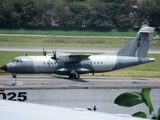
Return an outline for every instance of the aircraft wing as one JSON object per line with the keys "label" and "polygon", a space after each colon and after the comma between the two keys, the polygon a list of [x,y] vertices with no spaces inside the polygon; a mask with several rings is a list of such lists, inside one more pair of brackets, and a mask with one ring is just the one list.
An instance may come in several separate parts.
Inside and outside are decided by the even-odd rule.
{"label": "aircraft wing", "polygon": [[56,53],[56,54],[54,57],[53,54],[48,54],[48,56],[52,55],[52,57],[50,57],[58,62],[74,62],[82,59],[86,59],[90,56],[92,55],[88,54],[73,54],[67,53],[69,54],[65,53],[61,54],[63,53],[58,54],[60,53]]}
{"label": "aircraft wing", "polygon": [[[56,56],[60,57],[58,56],[62,57],[63,56],[67,56],[71,58],[78,58],[76,59],[80,58],[84,58],[82,59],[87,58],[92,55],[88,54],[76,54],[66,53],[62,53],[58,52],[57,54],[56,52]],[[48,53],[50,54],[46,54],[46,56],[53,56],[53,53]]]}
{"label": "aircraft wing", "polygon": [[[73,62],[78,61],[84,59],[86,59],[91,55],[87,54],[72,54],[65,56],[57,57],[58,61],[62,62]],[[65,59],[62,59],[63,58]],[[64,60],[65,61],[63,61],[63,60]]]}
{"label": "aircraft wing", "polygon": [[147,119],[138,118],[129,116],[117,115],[105,113],[96,112],[94,111],[90,111],[86,109],[75,109],[60,107],[48,105],[43,105],[31,103],[21,102],[5,100],[0,100],[0,119],[3,120],[145,120]]}

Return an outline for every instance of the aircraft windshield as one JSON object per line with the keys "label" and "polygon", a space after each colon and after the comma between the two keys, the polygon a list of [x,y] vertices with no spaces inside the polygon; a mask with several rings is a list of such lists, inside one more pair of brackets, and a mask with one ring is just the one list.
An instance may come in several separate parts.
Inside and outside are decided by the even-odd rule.
{"label": "aircraft windshield", "polygon": [[15,59],[10,62],[16,62],[16,59]]}
{"label": "aircraft windshield", "polygon": [[23,62],[23,61],[19,59],[15,59],[10,62],[17,62],[15,63]]}

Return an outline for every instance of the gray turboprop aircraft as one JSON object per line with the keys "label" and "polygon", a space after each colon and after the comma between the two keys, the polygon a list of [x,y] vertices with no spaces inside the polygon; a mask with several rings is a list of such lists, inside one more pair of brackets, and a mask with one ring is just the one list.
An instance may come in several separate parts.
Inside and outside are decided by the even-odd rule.
{"label": "gray turboprop aircraft", "polygon": [[50,54],[46,54],[45,56],[21,56],[14,58],[14,60],[7,64],[2,66],[1,69],[2,69],[13,74],[13,78],[16,78],[16,74],[30,74],[45,73],[49,73],[49,74],[53,73],[63,75],[68,75],[70,79],[71,78],[79,79],[80,78],[80,74],[92,73],[94,76],[94,73],[107,72],[124,68],[133,66],[147,63],[152,62],[156,59],[152,58],[146,58],[150,44],[150,41],[152,38],[155,28],[151,27],[144,27],[146,28],[141,28],[134,39],[127,45],[118,51],[115,52],[102,54],[98,55],[80,54],[58,53],[54,52]]}

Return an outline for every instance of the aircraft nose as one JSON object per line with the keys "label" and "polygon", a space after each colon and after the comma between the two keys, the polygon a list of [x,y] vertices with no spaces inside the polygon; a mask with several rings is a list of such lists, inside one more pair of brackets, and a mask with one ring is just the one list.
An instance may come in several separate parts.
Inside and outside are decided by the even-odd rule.
{"label": "aircraft nose", "polygon": [[7,72],[7,65],[4,65],[0,68]]}

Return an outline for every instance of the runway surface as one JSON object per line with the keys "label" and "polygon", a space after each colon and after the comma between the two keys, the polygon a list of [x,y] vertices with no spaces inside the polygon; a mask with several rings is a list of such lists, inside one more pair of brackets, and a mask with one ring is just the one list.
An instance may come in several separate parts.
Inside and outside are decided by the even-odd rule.
{"label": "runway surface", "polygon": [[[120,49],[121,48],[90,48],[74,47],[56,47],[52,46],[54,47],[45,47],[45,50],[48,52],[52,52],[54,48],[55,49],[58,51],[56,52],[94,52],[103,53],[116,51]],[[36,52],[41,52],[43,51],[43,47],[37,47],[33,46],[35,47],[29,46],[0,46],[0,51],[21,51]],[[160,49],[157,48],[157,49],[150,48],[148,53],[151,53],[160,54]]]}
{"label": "runway surface", "polygon": [[81,76],[81,79],[77,80],[78,79],[69,79],[66,77],[39,76],[18,76],[18,81],[23,81],[24,85],[16,86],[7,85],[7,82],[15,80],[10,76],[0,76],[0,99],[4,99],[18,101],[20,100],[24,102],[38,103],[40,104],[53,105],[72,108],[93,108],[93,106],[97,106],[99,112],[104,112],[111,113],[115,114],[120,113],[132,115],[134,113],[138,111],[144,111],[149,117],[148,111],[149,111],[145,104],[137,105],[131,108],[122,107],[115,104],[114,103],[115,98],[121,94],[127,92],[141,92],[142,88],[152,88],[150,94],[154,108],[155,113],[157,113],[159,108],[160,102],[160,82],[159,78],[129,78],[119,77],[121,78],[115,77],[99,77],[95,76],[91,77],[87,76]]}
{"label": "runway surface", "polygon": [[158,78],[138,78],[132,77],[134,78],[124,77],[97,77],[95,76],[91,77],[85,76],[81,76],[81,79],[68,79],[68,77],[61,77],[43,76],[18,76],[17,80],[23,82],[23,85],[14,85],[16,86],[7,85],[9,81],[15,81],[13,80],[15,79],[10,76],[0,76],[0,89],[4,88],[7,89],[123,89],[146,88],[146,87],[153,88],[160,88],[160,79]]}

